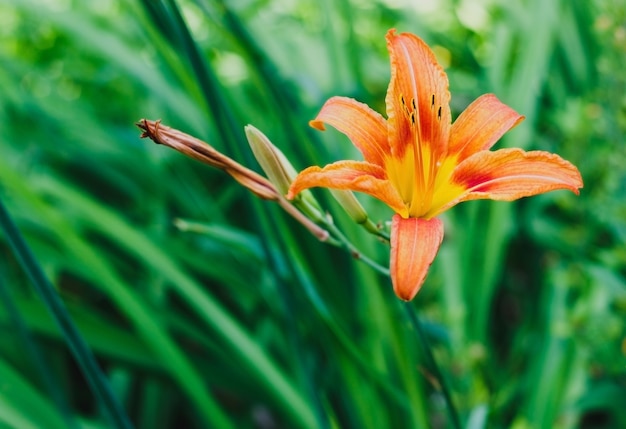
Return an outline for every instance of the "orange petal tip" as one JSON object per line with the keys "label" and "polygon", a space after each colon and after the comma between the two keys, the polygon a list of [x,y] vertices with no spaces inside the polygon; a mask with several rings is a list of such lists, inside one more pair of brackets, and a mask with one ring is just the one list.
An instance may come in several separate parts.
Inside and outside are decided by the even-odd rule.
{"label": "orange petal tip", "polygon": [[308,122],[311,127],[321,131],[325,131],[325,127],[323,122],[319,120],[312,120]]}
{"label": "orange petal tip", "polygon": [[405,301],[411,301],[420,289],[426,277],[428,270],[436,255],[442,242],[444,233],[443,222],[435,217],[428,220],[417,218],[410,218],[406,219],[397,214],[393,218],[390,238],[391,246],[390,271],[394,291],[399,298]]}

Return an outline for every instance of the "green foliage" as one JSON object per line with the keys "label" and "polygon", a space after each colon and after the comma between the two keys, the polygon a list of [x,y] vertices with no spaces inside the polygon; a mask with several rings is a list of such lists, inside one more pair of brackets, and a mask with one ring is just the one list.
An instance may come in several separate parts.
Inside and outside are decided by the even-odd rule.
{"label": "green foliage", "polygon": [[[34,254],[31,264],[22,264],[5,221],[0,232],[0,380],[0,428],[122,427],[127,417],[136,428],[273,427],[341,428],[456,427],[455,413],[467,428],[626,428],[626,187],[624,137],[626,130],[626,5],[618,1],[515,0],[418,2],[346,0],[188,0],[79,2],[70,0],[4,0],[0,2],[0,199]],[[454,113],[458,113],[480,94],[492,92],[527,118],[498,145],[555,151],[579,167],[586,184],[579,197],[561,191],[513,203],[467,202],[446,213],[445,242],[417,299],[408,305],[394,297],[388,277],[339,248],[319,242],[271,202],[257,200],[228,176],[140,138],[134,123],[142,117],[158,120],[204,140],[250,168],[258,169],[244,136],[248,122],[264,132],[298,169],[359,156],[344,136],[331,130],[321,134],[306,125],[330,95],[350,95],[382,111],[389,73],[383,34],[391,27],[419,34],[432,46],[449,73]],[[334,217],[335,225],[363,255],[386,267],[389,247],[353,223],[324,190],[313,194]],[[64,302],[59,309],[28,280],[40,269]],[[387,222],[392,214],[376,201],[358,196],[375,222]],[[88,357],[75,353],[75,341],[84,341],[102,370],[85,368]],[[116,409],[89,379],[102,376]],[[75,336],[55,324],[59,314],[77,328]]]}

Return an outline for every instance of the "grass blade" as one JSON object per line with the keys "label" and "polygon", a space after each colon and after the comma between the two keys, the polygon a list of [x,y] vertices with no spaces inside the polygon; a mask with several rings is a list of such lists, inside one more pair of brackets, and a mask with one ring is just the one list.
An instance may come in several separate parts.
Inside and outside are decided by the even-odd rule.
{"label": "grass blade", "polygon": [[125,412],[115,397],[107,380],[96,361],[94,356],[71,319],[63,303],[57,294],[54,288],[47,279],[37,261],[12,220],[0,198],[0,226],[11,246],[23,269],[27,274],[41,298],[59,326],[70,349],[89,384],[111,423],[115,428],[124,429],[131,429],[132,425]]}

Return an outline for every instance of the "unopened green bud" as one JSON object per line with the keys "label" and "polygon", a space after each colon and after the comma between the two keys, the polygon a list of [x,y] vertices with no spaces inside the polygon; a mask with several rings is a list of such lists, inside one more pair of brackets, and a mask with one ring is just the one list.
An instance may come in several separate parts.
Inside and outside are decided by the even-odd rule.
{"label": "unopened green bud", "polygon": [[282,195],[286,194],[291,183],[297,174],[296,170],[282,152],[274,145],[270,141],[260,130],[251,125],[245,126],[245,133],[253,153],[263,170],[269,179],[277,188]]}
{"label": "unopened green bud", "polygon": [[[252,125],[245,126],[245,133],[253,153],[268,178],[276,187],[282,195],[287,194],[290,185],[297,175],[297,172],[293,166],[281,150],[276,147],[262,132]],[[316,222],[322,221],[324,215],[317,201],[309,191],[305,190],[293,201],[306,215]]]}
{"label": "unopened green bud", "polygon": [[352,192],[351,191],[330,189],[331,194],[340,205],[346,212],[356,223],[361,224],[365,223],[368,218],[368,214]]}

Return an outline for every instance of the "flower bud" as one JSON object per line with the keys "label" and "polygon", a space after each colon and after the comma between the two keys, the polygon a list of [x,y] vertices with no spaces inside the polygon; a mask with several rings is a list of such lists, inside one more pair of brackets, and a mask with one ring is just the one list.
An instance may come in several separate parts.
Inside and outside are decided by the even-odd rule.
{"label": "flower bud", "polygon": [[[275,183],[283,179],[278,178],[268,179],[249,169],[223,154],[205,142],[173,128],[163,125],[158,121],[142,119],[136,124],[142,131],[141,138],[149,138],[155,142],[172,148],[184,154],[228,173],[238,182],[260,198],[277,202],[284,210],[304,226],[321,241],[329,241],[330,233],[315,223],[321,219],[322,213],[315,201],[317,208],[308,203],[302,203],[302,213],[288,201],[284,195],[286,191],[280,190]],[[271,147],[276,151],[274,157],[283,161],[274,163],[273,172],[277,174],[276,165],[280,163],[293,171],[284,172],[284,177],[296,177],[295,171],[280,151],[272,145],[264,135],[253,127],[249,126],[245,128],[249,141],[253,141],[260,147],[265,146],[265,159],[271,159],[272,155],[267,152]],[[290,180],[285,186],[289,186]]]}
{"label": "flower bud", "polygon": [[356,223],[361,225],[370,232],[375,234],[379,234],[379,230],[376,226],[370,219],[366,211],[357,199],[352,191],[330,189],[331,194],[346,212]]}
{"label": "flower bud", "polygon": [[262,199],[273,200],[279,199],[282,195],[270,181],[219,152],[207,143],[180,131],[161,124],[160,121],[152,121],[143,119],[136,125],[143,130],[141,138],[149,138],[158,144],[162,144],[209,165],[225,171],[241,184]]}
{"label": "flower bud", "polygon": [[274,145],[270,141],[260,130],[251,125],[247,125],[244,129],[250,146],[255,157],[271,182],[275,185],[281,194],[286,194],[291,183],[297,174],[296,170],[281,151]]}
{"label": "flower bud", "polygon": [[[245,133],[253,153],[259,164],[269,179],[279,191],[283,195],[287,194],[289,187],[296,176],[297,172],[293,166],[281,150],[273,144],[262,132],[252,125],[245,126]],[[315,222],[320,222],[323,218],[323,212],[317,201],[310,192],[304,191],[292,202]]]}
{"label": "flower bud", "polygon": [[368,215],[363,207],[360,203],[356,198],[353,192],[349,191],[330,189],[331,194],[346,212],[356,223],[361,224],[365,223],[368,219]]}

